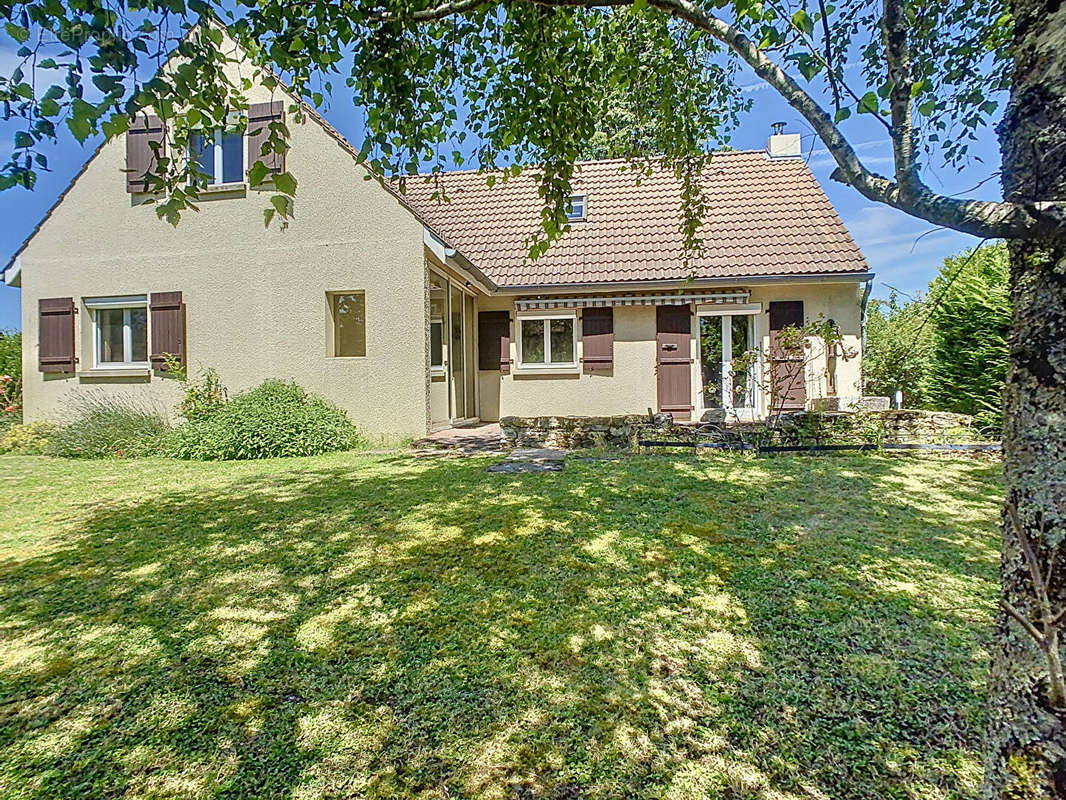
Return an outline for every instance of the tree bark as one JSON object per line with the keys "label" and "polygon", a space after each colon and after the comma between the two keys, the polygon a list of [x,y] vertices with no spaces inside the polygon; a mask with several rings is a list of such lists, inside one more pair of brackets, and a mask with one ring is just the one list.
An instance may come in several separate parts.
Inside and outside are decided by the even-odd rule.
{"label": "tree bark", "polygon": [[[1066,359],[1066,240],[1017,239],[1009,243],[1014,316],[1010,343],[1011,357],[1005,391],[1005,427],[1003,435],[1008,506],[1015,505],[1019,524],[1048,580],[1047,593],[1055,609],[1066,607]],[[1054,707],[1049,698],[1049,659],[1018,621],[1001,609],[997,617],[993,643],[989,727],[984,797],[989,798],[1066,798],[1066,709]],[[1066,197],[1066,4],[1060,0],[1013,0],[1015,65],[1010,102],[999,132],[1003,156],[1004,199],[1023,203]],[[1002,599],[1032,621],[1040,616],[1033,577],[1011,514],[1003,514]],[[1056,648],[1061,659],[1066,657],[1061,635]]]}

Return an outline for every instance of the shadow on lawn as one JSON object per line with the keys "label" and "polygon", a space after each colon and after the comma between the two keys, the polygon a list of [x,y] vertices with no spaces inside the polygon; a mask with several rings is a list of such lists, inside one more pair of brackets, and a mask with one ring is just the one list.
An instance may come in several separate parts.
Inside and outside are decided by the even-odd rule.
{"label": "shadow on lawn", "polygon": [[418,461],[397,458],[369,464],[364,471],[319,468],[271,474],[210,489],[192,486],[145,503],[86,508],[79,533],[58,551],[0,568],[4,634],[17,656],[1,673],[5,792],[35,797],[133,796],[706,797],[733,798],[971,796],[980,777],[975,755],[996,556],[993,523],[999,491],[991,466],[888,459],[699,460],[663,458],[579,463],[556,475],[486,476],[484,460]]}

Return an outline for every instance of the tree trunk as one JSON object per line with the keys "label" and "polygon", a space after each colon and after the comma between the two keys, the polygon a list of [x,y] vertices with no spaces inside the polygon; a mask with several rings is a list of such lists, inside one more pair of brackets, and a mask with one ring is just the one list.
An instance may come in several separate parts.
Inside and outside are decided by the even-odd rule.
{"label": "tree trunk", "polygon": [[[1048,594],[1055,610],[1066,607],[1066,360],[1066,245],[1064,241],[1016,240],[1010,243],[1011,283],[1014,313],[1010,345],[1011,356],[1005,391],[1004,456],[1008,503],[1017,507],[1017,518],[1049,582]],[[1049,699],[1049,659],[1020,624],[1000,609],[994,631],[985,798],[1066,798],[1066,711],[1053,707]],[[1010,103],[999,131],[1003,155],[1003,183],[1006,199],[1022,202],[1066,197],[1066,3],[1061,0],[1013,0],[1015,64]],[[1003,515],[1002,598],[1034,622],[1039,616],[1032,576],[1010,514]],[[1055,652],[1066,658],[1061,636]]]}

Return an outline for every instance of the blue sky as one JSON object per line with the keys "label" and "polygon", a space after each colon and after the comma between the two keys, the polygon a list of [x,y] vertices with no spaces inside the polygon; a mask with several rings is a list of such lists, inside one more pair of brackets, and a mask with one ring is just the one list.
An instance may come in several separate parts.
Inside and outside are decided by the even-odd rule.
{"label": "blue sky", "polygon": [[[887,207],[870,202],[850,188],[829,179],[835,163],[802,117],[787,105],[773,89],[749,72],[741,75],[738,83],[753,100],[753,107],[733,134],[730,145],[738,149],[763,148],[772,122],[785,121],[787,132],[800,132],[809,164],[875,272],[874,297],[885,297],[892,287],[907,293],[924,290],[944,257],[977,243],[973,236],[940,229]],[[41,174],[33,192],[19,188],[0,193],[0,264],[5,264],[94,150],[99,140],[91,139],[81,146],[68,136],[48,152],[51,172]],[[979,159],[962,171],[947,168],[926,170],[925,179],[936,191],[997,199],[998,183],[990,180],[974,193],[970,189],[997,171],[1000,157],[991,125],[979,131],[977,144],[971,151]],[[867,116],[854,116],[843,125],[846,134],[870,170],[885,172],[891,170],[891,150],[884,127]],[[361,115],[346,98],[336,95],[324,114],[343,133],[357,143],[360,139]],[[0,329],[20,328],[19,290],[4,286],[0,288]],[[7,153],[15,128],[0,121],[0,152]],[[0,49],[0,74],[10,74],[13,55]],[[70,242],[70,270],[78,270],[78,242]]]}

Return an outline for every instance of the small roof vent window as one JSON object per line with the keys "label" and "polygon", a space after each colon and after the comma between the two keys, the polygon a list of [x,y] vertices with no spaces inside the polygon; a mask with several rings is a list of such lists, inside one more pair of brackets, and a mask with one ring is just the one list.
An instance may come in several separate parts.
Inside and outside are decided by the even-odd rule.
{"label": "small roof vent window", "polygon": [[586,219],[586,195],[573,195],[568,198],[566,215],[568,220],[573,221],[582,221]]}

